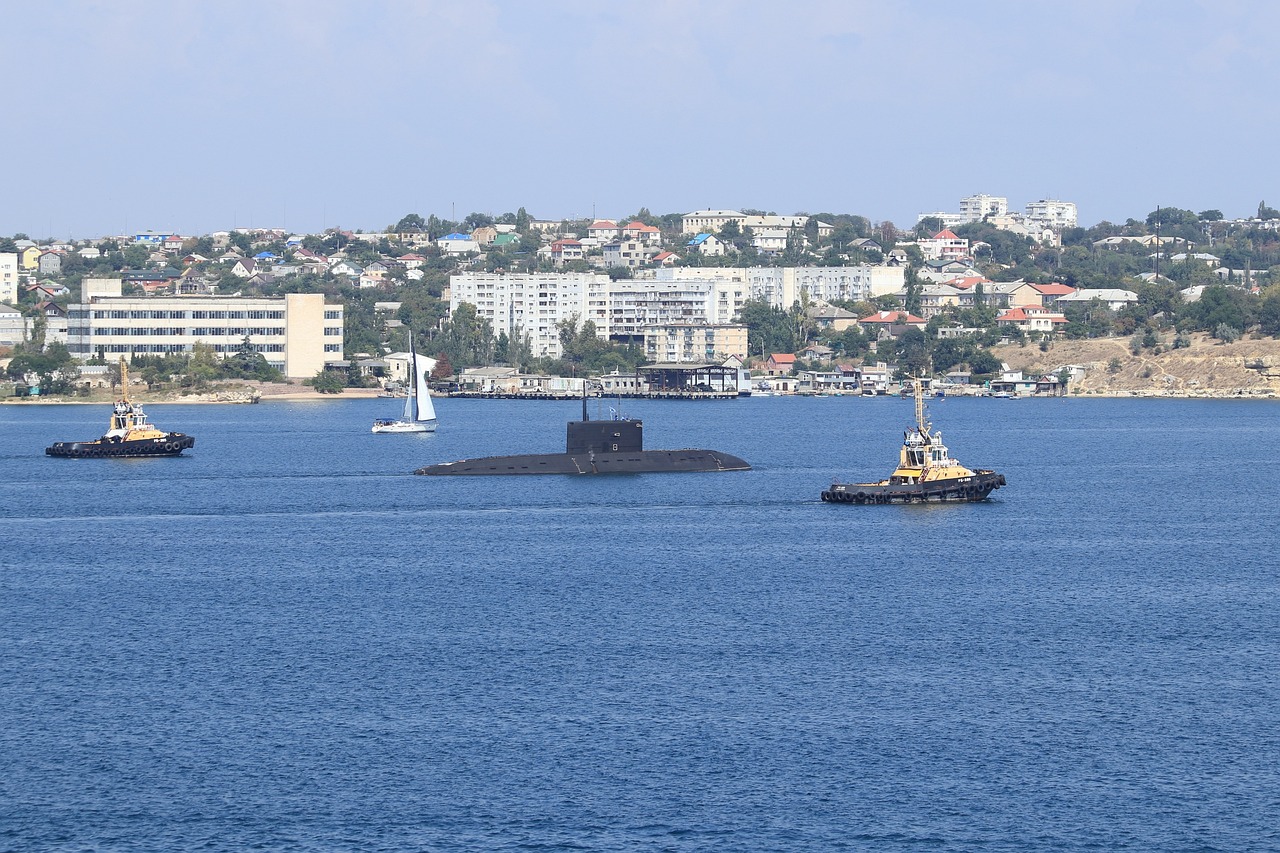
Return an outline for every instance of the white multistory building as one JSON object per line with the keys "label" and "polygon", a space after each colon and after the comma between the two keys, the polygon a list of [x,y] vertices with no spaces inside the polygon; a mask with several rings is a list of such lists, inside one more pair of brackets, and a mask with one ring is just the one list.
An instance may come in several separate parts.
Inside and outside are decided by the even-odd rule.
{"label": "white multistory building", "polygon": [[1051,199],[1045,199],[1034,202],[1028,203],[1026,207],[1026,220],[1032,224],[1057,230],[1075,227],[1077,223],[1077,208],[1074,203]]}
{"label": "white multistory building", "polygon": [[0,253],[0,303],[9,303],[16,302],[18,298],[19,266],[19,257],[17,253]]}
{"label": "white multistory building", "polygon": [[1006,197],[997,197],[984,194],[976,194],[960,200],[960,214],[964,222],[972,222],[981,220],[988,215],[999,216],[1007,214],[1008,210],[1008,201]]}
{"label": "white multistory building", "polygon": [[608,336],[608,294],[609,276],[601,273],[547,273],[513,274],[468,272],[450,276],[450,309],[455,312],[462,303],[474,305],[478,317],[491,323],[494,333],[506,332],[510,338],[528,339],[534,357],[560,357],[559,323],[572,318],[595,323],[598,335]]}
{"label": "white multistory building", "polygon": [[205,344],[222,356],[239,350],[245,339],[275,368],[294,380],[314,377],[327,363],[343,357],[344,306],[326,304],[324,294],[289,294],[279,297],[203,296],[123,296],[120,279],[85,279],[80,303],[69,306],[67,344],[72,354],[82,361],[97,356],[112,359],[121,355],[131,359],[134,354],[156,355],[191,352],[197,343]]}
{"label": "white multistory building", "polygon": [[527,339],[535,356],[557,358],[562,354],[558,326],[566,320],[593,321],[598,337],[620,341],[640,341],[651,327],[681,325],[732,325],[747,300],[757,299],[784,310],[804,301],[866,300],[903,290],[904,269],[887,266],[839,267],[667,268],[655,270],[652,277],[612,281],[607,275],[595,273],[549,273],[511,274],[468,272],[456,274],[450,278],[450,311],[455,311],[464,303],[474,306],[479,318],[489,321],[494,332]]}

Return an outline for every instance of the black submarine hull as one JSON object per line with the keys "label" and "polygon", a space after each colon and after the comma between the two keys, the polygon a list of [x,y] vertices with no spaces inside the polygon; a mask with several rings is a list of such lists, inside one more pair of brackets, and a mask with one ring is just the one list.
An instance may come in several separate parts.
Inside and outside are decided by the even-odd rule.
{"label": "black submarine hull", "polygon": [[723,452],[701,449],[639,450],[612,452],[554,453],[486,457],[432,465],[415,470],[418,475],[492,476],[497,475],[544,475],[549,474],[572,475],[705,472],[750,470],[750,465],[740,458]]}

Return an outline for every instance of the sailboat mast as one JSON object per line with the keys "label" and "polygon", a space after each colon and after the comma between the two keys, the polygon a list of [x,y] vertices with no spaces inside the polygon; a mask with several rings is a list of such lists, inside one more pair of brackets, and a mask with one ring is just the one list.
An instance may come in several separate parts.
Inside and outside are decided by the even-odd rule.
{"label": "sailboat mast", "polygon": [[406,419],[416,422],[419,417],[418,385],[419,379],[416,351],[412,329],[410,328],[409,332],[410,352],[410,376],[409,401],[406,407]]}

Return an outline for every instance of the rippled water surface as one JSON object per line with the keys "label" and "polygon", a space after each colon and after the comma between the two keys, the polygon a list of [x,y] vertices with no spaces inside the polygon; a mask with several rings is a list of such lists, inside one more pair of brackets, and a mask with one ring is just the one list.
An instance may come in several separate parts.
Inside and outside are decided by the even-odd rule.
{"label": "rippled water surface", "polygon": [[8,521],[0,561],[0,850],[505,850],[1255,850],[1280,848],[1280,623],[1276,519],[1280,409],[1274,402],[946,399],[931,411],[958,459],[1004,472],[1010,485],[985,504],[914,507],[826,506],[817,497],[833,477],[878,478],[891,469],[912,407],[899,399],[767,399],[720,403],[628,403],[627,413],[645,418],[647,447],[715,447],[753,462],[753,472],[587,478],[428,478],[409,475],[416,466],[473,455],[559,450],[575,404],[439,400],[436,435],[370,435],[371,419],[394,414],[394,400],[349,400],[245,406],[152,406],[157,423],[197,436],[195,451],[171,460],[54,460],[41,455],[46,443],[101,434],[106,406],[0,406],[0,498]]}

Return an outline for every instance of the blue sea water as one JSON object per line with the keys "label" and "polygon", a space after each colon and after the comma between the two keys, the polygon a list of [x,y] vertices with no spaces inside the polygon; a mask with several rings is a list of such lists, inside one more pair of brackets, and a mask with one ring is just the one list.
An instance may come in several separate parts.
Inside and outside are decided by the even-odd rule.
{"label": "blue sea water", "polygon": [[721,403],[627,402],[627,413],[645,418],[647,447],[717,447],[753,462],[752,472],[591,478],[428,478],[409,475],[416,466],[470,456],[558,450],[577,404],[439,400],[440,430],[431,436],[370,435],[369,422],[396,407],[386,399],[150,408],[154,421],[198,437],[186,457],[160,460],[58,460],[42,456],[46,443],[101,434],[106,406],[0,406],[0,502],[7,520],[0,558],[0,850],[1224,850],[1280,849],[1280,576],[1275,510],[1280,470],[1280,407],[1256,402],[1131,400],[943,400],[931,414],[960,461],[1005,472],[1009,485],[983,504],[906,507],[823,505],[817,496],[833,478],[880,478],[892,467],[912,407],[904,400],[767,398]]}

